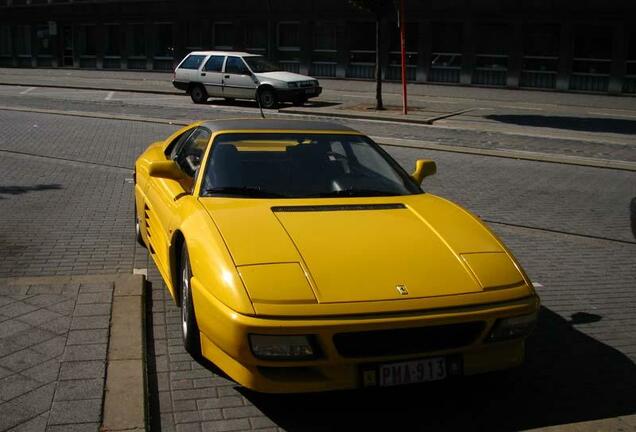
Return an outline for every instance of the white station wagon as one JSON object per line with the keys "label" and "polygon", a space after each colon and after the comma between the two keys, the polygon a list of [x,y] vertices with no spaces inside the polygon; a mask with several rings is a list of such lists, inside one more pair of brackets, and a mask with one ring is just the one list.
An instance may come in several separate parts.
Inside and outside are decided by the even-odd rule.
{"label": "white station wagon", "polygon": [[184,90],[190,95],[194,103],[205,103],[209,97],[219,97],[231,101],[235,99],[248,99],[255,100],[257,87],[259,89],[260,101],[264,108],[275,108],[279,102],[290,102],[301,105],[310,98],[318,96],[322,90],[317,80],[311,77],[281,70],[262,56],[244,52],[218,51],[196,51],[186,56],[175,69],[174,74],[173,84],[177,89]]}

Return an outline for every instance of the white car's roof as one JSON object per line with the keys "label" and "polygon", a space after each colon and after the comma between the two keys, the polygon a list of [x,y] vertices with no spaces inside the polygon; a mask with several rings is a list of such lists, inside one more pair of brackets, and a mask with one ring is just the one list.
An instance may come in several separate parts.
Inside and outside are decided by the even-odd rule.
{"label": "white car's roof", "polygon": [[256,54],[252,53],[236,51],[194,51],[189,53],[189,55],[193,54],[194,55],[225,55],[246,56],[244,57],[253,56],[261,56],[260,54]]}

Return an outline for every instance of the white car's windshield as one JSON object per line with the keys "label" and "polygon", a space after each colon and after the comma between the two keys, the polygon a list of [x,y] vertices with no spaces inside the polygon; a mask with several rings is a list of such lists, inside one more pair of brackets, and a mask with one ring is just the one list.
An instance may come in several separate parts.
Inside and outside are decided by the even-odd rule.
{"label": "white car's windshield", "polygon": [[250,68],[254,73],[259,73],[280,71],[281,69],[279,66],[272,62],[261,56],[247,56],[243,58]]}
{"label": "white car's windshield", "polygon": [[418,185],[376,144],[364,136],[341,134],[265,133],[228,133],[216,137],[205,171],[201,195],[206,196],[233,196],[259,198],[353,197],[409,195],[422,192]]}

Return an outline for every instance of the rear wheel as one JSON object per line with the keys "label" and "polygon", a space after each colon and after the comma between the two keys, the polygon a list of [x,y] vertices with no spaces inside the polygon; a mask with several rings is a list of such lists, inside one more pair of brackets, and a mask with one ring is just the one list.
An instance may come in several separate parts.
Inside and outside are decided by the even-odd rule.
{"label": "rear wheel", "polygon": [[207,92],[206,92],[205,88],[201,85],[194,85],[190,90],[190,95],[193,102],[197,104],[201,104],[206,102],[208,98]]}
{"label": "rear wheel", "polygon": [[184,242],[181,253],[180,268],[181,275],[180,279],[181,311],[182,335],[184,346],[187,352],[196,357],[200,355],[201,351],[200,342],[200,335],[195,315],[191,289],[191,281],[192,275],[187,247]]}
{"label": "rear wheel", "polygon": [[258,94],[260,101],[262,107],[268,109],[275,109],[278,105],[278,104],[275,92],[271,89],[268,88],[261,90]]}

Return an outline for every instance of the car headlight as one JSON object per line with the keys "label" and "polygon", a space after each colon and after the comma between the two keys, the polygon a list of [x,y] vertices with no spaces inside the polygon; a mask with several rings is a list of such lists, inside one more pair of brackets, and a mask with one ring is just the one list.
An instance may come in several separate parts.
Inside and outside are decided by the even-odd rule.
{"label": "car headlight", "polygon": [[298,83],[296,82],[288,82],[287,84],[288,88],[296,88],[298,87]]}
{"label": "car headlight", "polygon": [[264,335],[250,334],[249,339],[250,345],[254,356],[260,359],[271,360],[298,360],[311,359],[316,357],[316,351],[312,343],[311,336],[303,335]]}
{"label": "car headlight", "polygon": [[528,336],[532,331],[536,325],[537,315],[536,313],[533,314],[500,319],[496,322],[492,329],[488,338],[488,341],[493,342],[512,339],[520,338]]}

